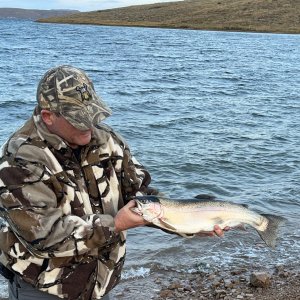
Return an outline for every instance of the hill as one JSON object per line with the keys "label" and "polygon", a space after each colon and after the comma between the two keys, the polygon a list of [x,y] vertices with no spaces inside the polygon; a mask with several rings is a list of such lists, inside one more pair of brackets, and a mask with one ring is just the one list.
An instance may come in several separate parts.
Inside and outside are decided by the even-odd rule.
{"label": "hill", "polygon": [[77,10],[42,10],[30,9],[10,8],[0,8],[0,18],[10,18],[23,19],[27,19],[36,20],[42,18],[47,18],[57,16],[67,15],[70,14],[79,13],[79,11]]}
{"label": "hill", "polygon": [[139,5],[121,8],[80,13],[66,16],[39,20],[39,22],[72,23],[83,24],[106,25],[155,27],[195,29],[211,30],[250,31],[263,32],[286,33],[300,33],[300,0],[195,0],[185,0],[187,1],[158,3],[149,5]]}

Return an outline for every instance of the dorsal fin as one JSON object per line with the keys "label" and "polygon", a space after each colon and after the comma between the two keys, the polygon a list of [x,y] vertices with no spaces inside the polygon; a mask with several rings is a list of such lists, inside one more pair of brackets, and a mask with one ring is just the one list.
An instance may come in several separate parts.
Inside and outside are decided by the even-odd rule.
{"label": "dorsal fin", "polygon": [[194,197],[195,198],[199,200],[208,201],[212,201],[216,200],[216,197],[214,195],[206,194],[200,194]]}

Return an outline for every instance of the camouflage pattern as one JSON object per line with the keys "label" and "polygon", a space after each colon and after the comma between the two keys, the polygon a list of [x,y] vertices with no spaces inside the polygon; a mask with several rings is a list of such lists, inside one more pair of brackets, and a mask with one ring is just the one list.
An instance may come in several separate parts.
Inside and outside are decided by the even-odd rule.
{"label": "camouflage pattern", "polygon": [[111,111],[96,93],[92,82],[88,77],[83,70],[70,66],[64,65],[49,70],[43,77],[40,82],[37,89],[37,99],[40,109],[46,109],[60,114],[69,121],[72,125],[81,130],[86,130],[99,123],[107,117],[111,115]]}
{"label": "camouflage pattern", "polygon": [[0,162],[0,213],[5,222],[0,232],[0,262],[21,276],[23,280],[31,284],[40,290],[57,296],[64,299],[99,299],[109,291],[118,283],[125,256],[126,233],[115,234],[114,229],[114,217],[118,211],[131,196],[150,193],[150,175],[132,156],[125,141],[108,127],[103,125],[94,130],[91,142],[80,149],[80,157],[57,136],[49,133],[36,110],[32,118],[10,138],[3,148],[3,153]]}

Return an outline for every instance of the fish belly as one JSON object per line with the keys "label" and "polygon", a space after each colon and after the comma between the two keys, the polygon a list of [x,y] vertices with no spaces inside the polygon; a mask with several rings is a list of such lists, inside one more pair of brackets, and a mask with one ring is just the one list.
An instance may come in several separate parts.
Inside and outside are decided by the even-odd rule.
{"label": "fish belly", "polygon": [[216,224],[222,229],[228,226],[231,227],[235,227],[241,225],[242,223],[238,214],[229,214],[223,211],[219,211],[213,210],[214,211],[203,210],[181,211],[173,211],[171,210],[166,213],[162,221],[167,224],[175,228],[176,232],[187,233],[196,233],[206,231],[213,231]]}

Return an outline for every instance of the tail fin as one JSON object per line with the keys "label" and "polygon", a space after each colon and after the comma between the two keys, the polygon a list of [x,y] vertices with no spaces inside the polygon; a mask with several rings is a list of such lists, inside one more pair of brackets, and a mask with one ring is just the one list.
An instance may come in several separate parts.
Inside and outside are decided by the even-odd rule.
{"label": "tail fin", "polygon": [[280,216],[278,216],[267,214],[263,214],[261,215],[267,218],[269,222],[265,231],[263,231],[257,230],[260,236],[268,246],[273,248],[276,246],[276,242],[279,226],[286,221],[286,219]]}

